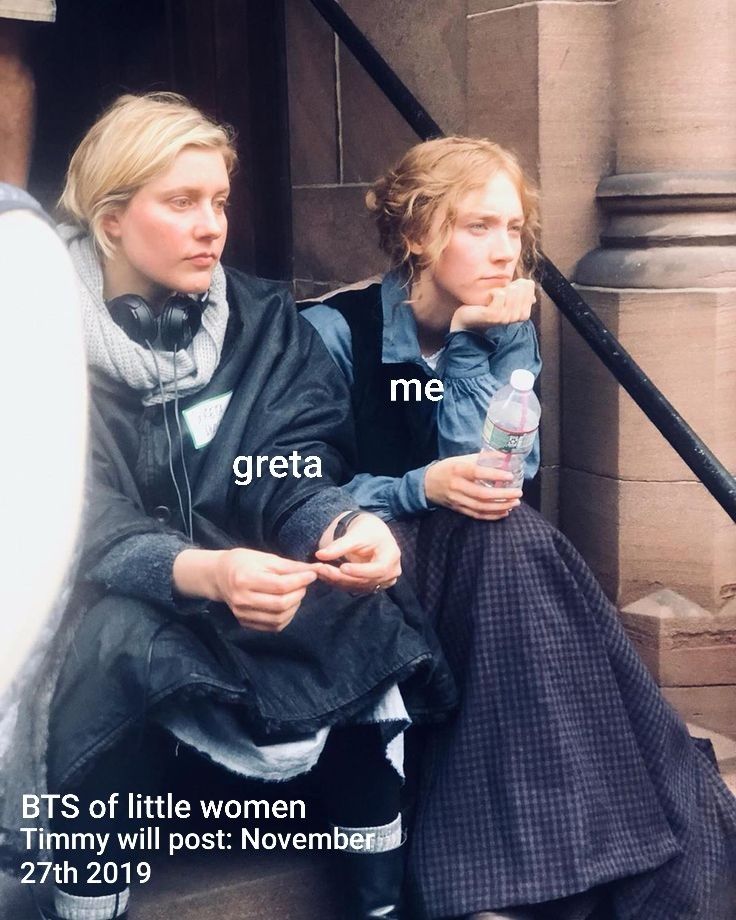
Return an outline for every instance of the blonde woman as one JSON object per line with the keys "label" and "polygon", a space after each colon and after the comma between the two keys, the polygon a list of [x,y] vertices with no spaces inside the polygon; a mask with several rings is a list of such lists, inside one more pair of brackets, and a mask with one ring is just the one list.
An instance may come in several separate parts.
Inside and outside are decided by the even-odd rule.
{"label": "blonde woman", "polygon": [[[613,608],[572,545],[521,500],[521,491],[478,482],[503,478],[477,465],[482,425],[489,398],[518,367],[539,373],[539,355],[531,317],[538,223],[536,192],[512,153],[486,139],[451,137],[416,145],[374,185],[367,197],[390,268],[384,279],[346,288],[306,307],[303,315],[317,328],[351,389],[358,444],[358,471],[347,487],[362,506],[391,521],[403,550],[404,565],[435,624],[462,693],[456,720],[428,733],[421,767],[409,873],[420,917],[470,916],[487,920],[688,920],[730,917],[736,898],[736,805],[710,761],[666,703],[625,637]],[[442,380],[443,399],[392,400],[392,379]],[[527,460],[526,477],[534,475],[539,458],[535,451]]]}
{"label": "blonde woman", "polygon": [[[229,176],[237,161],[231,135],[177,95],[122,96],[90,130],[71,160],[61,204],[68,222],[61,228],[77,272],[91,384],[91,474],[78,583],[55,651],[58,670],[49,729],[48,777],[53,792],[77,797],[78,807],[55,812],[53,827],[58,833],[112,833],[106,861],[125,861],[114,843],[126,820],[89,818],[90,801],[119,793],[123,813],[128,792],[160,793],[161,752],[173,738],[234,773],[266,780],[281,780],[316,769],[331,821],[358,835],[344,855],[350,918],[397,917],[403,858],[400,815],[401,733],[412,711],[439,714],[453,704],[453,688],[409,589],[400,582],[399,550],[388,528],[341,489],[350,434],[345,387],[313,330],[298,318],[283,289],[220,266],[226,236]],[[125,870],[90,880],[88,851],[56,853],[76,868],[55,891],[55,905],[46,915],[67,920],[102,920],[125,915],[129,894]],[[4,846],[18,845],[19,827],[3,817]],[[25,792],[42,791],[37,783],[27,774]]]}

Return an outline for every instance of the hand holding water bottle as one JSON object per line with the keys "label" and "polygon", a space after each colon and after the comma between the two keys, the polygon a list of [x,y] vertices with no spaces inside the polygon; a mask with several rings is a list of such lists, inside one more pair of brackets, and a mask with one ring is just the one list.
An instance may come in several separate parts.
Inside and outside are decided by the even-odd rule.
{"label": "hand holding water bottle", "polygon": [[[505,517],[520,504],[521,490],[512,486],[512,474],[501,471],[479,468],[480,453],[445,458],[435,462],[428,467],[425,474],[425,494],[430,504],[444,506],[454,511],[479,520],[498,520]],[[496,481],[489,481],[482,483],[483,479]]]}
{"label": "hand holding water bottle", "polygon": [[[519,369],[511,374],[510,383],[499,390],[490,400],[482,437],[483,445],[477,465],[485,470],[481,481],[488,485],[522,488],[524,479],[524,463],[535,442],[541,414],[541,407],[533,390],[534,376],[529,370]],[[504,471],[513,475],[510,484],[505,476],[489,483],[486,475],[488,468]]]}

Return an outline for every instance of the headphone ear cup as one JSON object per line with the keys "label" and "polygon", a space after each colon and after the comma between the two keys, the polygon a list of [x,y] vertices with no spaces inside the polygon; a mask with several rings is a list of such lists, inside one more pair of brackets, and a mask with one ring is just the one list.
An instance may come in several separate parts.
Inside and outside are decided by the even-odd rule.
{"label": "headphone ear cup", "polygon": [[188,348],[201,325],[202,307],[189,297],[181,295],[173,295],[168,301],[159,318],[159,325],[161,346],[164,350],[171,351]]}
{"label": "headphone ear cup", "polygon": [[133,341],[143,346],[147,341],[152,344],[157,340],[159,327],[157,321],[144,298],[134,294],[125,294],[107,301],[107,308],[113,320],[126,334]]}

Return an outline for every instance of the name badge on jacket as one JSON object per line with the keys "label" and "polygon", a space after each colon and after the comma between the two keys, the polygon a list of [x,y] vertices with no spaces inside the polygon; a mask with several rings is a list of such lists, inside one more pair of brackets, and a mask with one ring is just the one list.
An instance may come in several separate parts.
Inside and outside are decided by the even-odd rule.
{"label": "name badge on jacket", "polygon": [[212,397],[181,412],[195,447],[198,450],[210,443],[214,438],[232,396],[232,391],[220,396]]}

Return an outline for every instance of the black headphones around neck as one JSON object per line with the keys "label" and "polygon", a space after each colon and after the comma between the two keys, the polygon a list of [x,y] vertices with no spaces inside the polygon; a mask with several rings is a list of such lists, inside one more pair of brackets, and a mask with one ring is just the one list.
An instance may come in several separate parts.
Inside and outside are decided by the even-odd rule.
{"label": "black headphones around neck", "polygon": [[161,350],[173,351],[188,348],[201,325],[203,309],[206,305],[206,299],[199,301],[185,295],[174,294],[168,298],[160,315],[155,316],[149,304],[142,296],[134,294],[125,294],[114,298],[107,302],[107,307],[114,322],[121,327],[130,339],[138,344],[144,345],[148,343]]}

